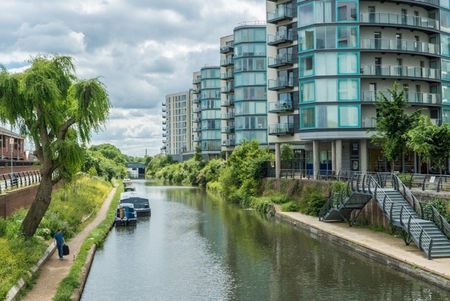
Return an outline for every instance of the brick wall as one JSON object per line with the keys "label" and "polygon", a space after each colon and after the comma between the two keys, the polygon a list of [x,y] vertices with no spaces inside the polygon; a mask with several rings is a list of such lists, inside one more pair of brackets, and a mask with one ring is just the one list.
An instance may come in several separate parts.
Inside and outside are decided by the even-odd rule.
{"label": "brick wall", "polygon": [[0,217],[6,217],[10,215],[15,211],[21,208],[26,208],[30,207],[34,199],[37,192],[37,186],[32,186],[12,191],[5,195],[0,195]]}

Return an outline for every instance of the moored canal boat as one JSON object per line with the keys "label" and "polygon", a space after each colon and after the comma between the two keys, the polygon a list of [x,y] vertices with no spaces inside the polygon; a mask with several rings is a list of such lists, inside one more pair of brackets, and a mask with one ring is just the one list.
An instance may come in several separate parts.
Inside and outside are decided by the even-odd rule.
{"label": "moored canal boat", "polygon": [[137,222],[137,214],[133,204],[129,203],[120,203],[116,211],[115,224],[117,226],[122,226],[135,225]]}
{"label": "moored canal boat", "polygon": [[126,203],[133,204],[135,210],[137,214],[137,216],[150,216],[151,214],[151,210],[148,198],[145,197],[145,195],[140,194],[133,191],[129,192],[124,192],[121,194],[120,201],[121,204]]}

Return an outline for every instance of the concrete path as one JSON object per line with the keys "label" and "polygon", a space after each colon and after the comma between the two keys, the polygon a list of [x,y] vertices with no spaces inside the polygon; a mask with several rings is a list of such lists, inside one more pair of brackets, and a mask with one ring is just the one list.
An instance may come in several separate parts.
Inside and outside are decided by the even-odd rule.
{"label": "concrete path", "polygon": [[71,254],[62,261],[58,259],[57,251],[53,254],[45,264],[41,267],[39,277],[32,289],[22,300],[31,301],[39,300],[40,301],[52,300],[52,299],[56,293],[59,284],[68,274],[75,258],[79,253],[81,246],[92,230],[98,226],[105,218],[109,207],[111,203],[117,188],[113,188],[97,214],[94,220],[87,225],[81,232],[69,241],[66,243],[70,248]]}
{"label": "concrete path", "polygon": [[403,240],[382,232],[376,232],[366,228],[356,227],[350,227],[345,223],[328,223],[319,221],[318,218],[306,215],[296,212],[281,212],[278,205],[276,214],[287,217],[292,222],[297,222],[328,233],[334,236],[351,242],[355,244],[376,252],[398,260],[400,261],[440,276],[450,280],[450,258],[442,258],[429,260],[425,257],[424,253],[417,248],[412,242],[410,246],[406,246]]}

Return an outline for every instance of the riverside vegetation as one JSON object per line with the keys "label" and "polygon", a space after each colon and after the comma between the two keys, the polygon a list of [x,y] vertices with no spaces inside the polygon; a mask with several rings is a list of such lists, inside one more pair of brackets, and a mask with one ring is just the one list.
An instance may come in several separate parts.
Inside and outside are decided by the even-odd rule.
{"label": "riverside vegetation", "polygon": [[19,210],[11,216],[6,219],[0,218],[0,262],[3,262],[0,266],[0,300],[3,300],[9,290],[20,278],[24,277],[28,285],[33,281],[26,275],[32,266],[36,264],[51,241],[55,230],[59,228],[63,230],[66,239],[69,239],[78,233],[84,225],[83,221],[97,212],[107,195],[111,189],[111,184],[103,179],[96,177],[90,177],[86,175],[78,175],[70,182],[57,189],[52,195],[52,202],[37,230],[36,235],[31,238],[25,238],[21,232],[21,224],[26,214],[26,210]]}
{"label": "riverside vegetation", "polygon": [[147,169],[147,177],[161,180],[167,183],[199,186],[222,197],[226,201],[238,204],[246,208],[250,207],[264,214],[273,214],[274,205],[280,205],[283,211],[298,211],[308,214],[317,216],[321,208],[325,203],[329,195],[334,191],[340,190],[345,183],[327,183],[327,189],[323,189],[323,185],[311,185],[291,184],[287,181],[281,181],[282,189],[276,189],[267,185],[263,179],[267,162],[274,160],[273,156],[268,149],[261,148],[256,141],[248,141],[236,147],[227,160],[219,159],[212,159],[207,162],[203,161],[198,153],[194,158],[181,163],[173,162],[169,156],[163,155],[158,155],[151,160]]}

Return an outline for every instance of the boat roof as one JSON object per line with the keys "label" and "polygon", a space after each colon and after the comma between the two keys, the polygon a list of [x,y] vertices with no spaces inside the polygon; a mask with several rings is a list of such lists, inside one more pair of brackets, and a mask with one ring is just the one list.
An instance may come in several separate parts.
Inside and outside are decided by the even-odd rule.
{"label": "boat roof", "polygon": [[138,193],[134,191],[129,191],[127,192],[123,192],[120,197],[120,200],[128,199],[133,198],[138,198],[145,199],[149,200],[148,199],[144,194]]}
{"label": "boat roof", "polygon": [[118,206],[121,207],[123,208],[124,207],[133,208],[134,210],[134,204],[130,203],[122,203]]}

